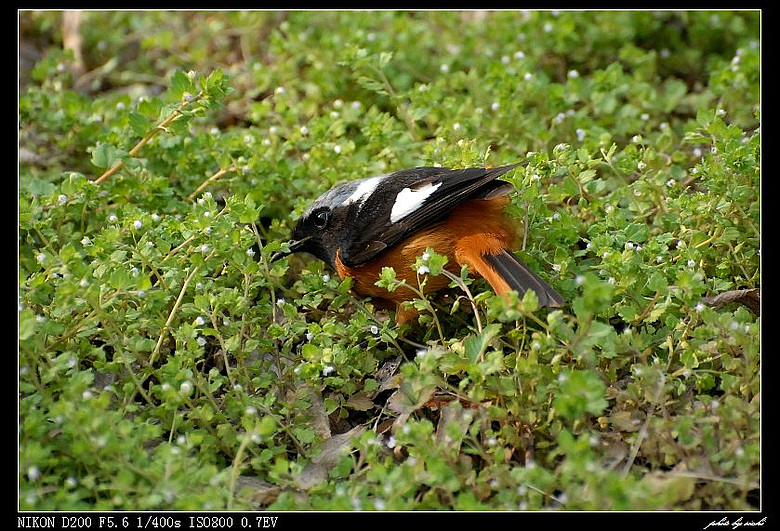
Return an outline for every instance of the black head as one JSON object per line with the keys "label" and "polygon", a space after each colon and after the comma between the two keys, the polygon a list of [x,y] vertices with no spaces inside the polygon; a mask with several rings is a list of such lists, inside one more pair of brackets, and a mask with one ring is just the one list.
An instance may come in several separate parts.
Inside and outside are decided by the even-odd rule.
{"label": "black head", "polygon": [[[297,222],[293,230],[289,243],[290,253],[306,252],[325,262],[335,269],[335,253],[345,235],[355,229],[349,221],[354,209],[358,209],[364,196],[374,190],[378,181],[385,176],[378,176],[342,184],[335,187],[321,196],[308,208]],[[276,260],[290,254],[279,252],[271,260]]]}

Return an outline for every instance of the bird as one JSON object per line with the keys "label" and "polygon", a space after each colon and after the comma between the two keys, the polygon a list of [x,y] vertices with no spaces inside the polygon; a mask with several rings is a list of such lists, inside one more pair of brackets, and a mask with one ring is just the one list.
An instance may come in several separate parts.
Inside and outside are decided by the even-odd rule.
{"label": "bird", "polygon": [[[417,272],[413,267],[417,259],[430,249],[448,258],[446,268],[459,275],[462,266],[466,265],[471,276],[484,278],[498,295],[505,296],[512,289],[522,296],[529,288],[535,292],[541,307],[556,308],[564,305],[564,298],[511,251],[518,241],[517,223],[504,212],[514,185],[498,178],[521,164],[503,166],[454,169],[445,167],[425,166],[396,171],[339,184],[317,198],[295,223],[288,245],[289,251],[279,251],[272,258],[272,262],[294,253],[305,252],[325,262],[343,279],[350,277],[354,280],[352,288],[357,295],[371,297],[377,307],[395,309],[396,324],[401,325],[418,317],[418,311],[404,303],[418,296],[412,290],[403,286],[391,291],[376,285],[384,267],[393,267],[397,280],[404,280],[411,286],[417,285]],[[450,280],[444,275],[429,278],[425,288],[429,294],[449,286]]]}

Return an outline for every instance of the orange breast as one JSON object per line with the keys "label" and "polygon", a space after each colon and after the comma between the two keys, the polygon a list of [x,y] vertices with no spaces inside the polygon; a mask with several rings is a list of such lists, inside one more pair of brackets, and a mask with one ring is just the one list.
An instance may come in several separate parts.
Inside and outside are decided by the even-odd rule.
{"label": "orange breast", "polygon": [[[413,235],[404,242],[393,247],[368,263],[349,268],[341,262],[338,253],[336,259],[337,272],[343,278],[348,276],[355,279],[353,290],[360,295],[373,297],[380,305],[391,307],[416,297],[412,290],[400,288],[392,292],[375,286],[383,267],[393,267],[397,277],[416,287],[418,283],[417,273],[412,267],[418,257],[430,247],[437,253],[448,257],[447,269],[458,275],[462,265],[467,265],[472,275],[485,277],[497,293],[501,294],[509,289],[507,285],[481,257],[486,254],[497,254],[506,249],[510,249],[515,245],[516,233],[513,223],[505,217],[503,210],[509,199],[505,196],[485,200],[469,200],[453,209],[445,220]],[[436,292],[450,284],[445,276],[429,277],[426,287],[426,293]],[[396,319],[401,322],[411,317],[398,314]]]}

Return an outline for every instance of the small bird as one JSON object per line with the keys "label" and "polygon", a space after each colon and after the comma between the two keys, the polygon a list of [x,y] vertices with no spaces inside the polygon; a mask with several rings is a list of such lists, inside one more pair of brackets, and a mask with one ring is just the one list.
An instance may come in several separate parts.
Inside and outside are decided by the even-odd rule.
{"label": "small bird", "polygon": [[[503,212],[513,185],[497,178],[519,165],[514,164],[492,168],[453,169],[440,167],[417,167],[340,184],[320,196],[298,220],[289,243],[289,253],[279,251],[271,260],[276,260],[292,253],[306,252],[324,261],[343,278],[354,278],[353,291],[359,295],[372,297],[377,306],[396,309],[396,321],[399,325],[417,317],[416,309],[402,307],[402,303],[416,298],[411,289],[401,287],[392,292],[375,285],[383,267],[393,267],[397,278],[413,286],[417,285],[417,274],[412,265],[429,248],[448,258],[447,268],[458,274],[464,264],[474,277],[484,277],[499,296],[515,289],[521,296],[528,288],[535,292],[542,307],[561,307],[564,302],[562,296],[510,251],[518,240],[514,222]],[[449,285],[450,280],[443,275],[429,278],[425,292],[434,292]]]}

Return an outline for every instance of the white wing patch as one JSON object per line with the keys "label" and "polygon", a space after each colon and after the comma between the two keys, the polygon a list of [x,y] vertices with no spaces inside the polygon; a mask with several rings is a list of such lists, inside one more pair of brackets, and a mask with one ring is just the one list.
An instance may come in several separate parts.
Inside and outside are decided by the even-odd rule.
{"label": "white wing patch", "polygon": [[401,190],[397,195],[390,214],[390,222],[395,223],[422,206],[429,196],[437,190],[441,186],[442,182],[434,184],[428,184],[418,189],[414,190],[408,187]]}
{"label": "white wing patch", "polygon": [[346,206],[355,202],[362,203],[372,194],[378,185],[387,175],[380,175],[375,177],[369,178],[360,183],[355,190],[342,204]]}

